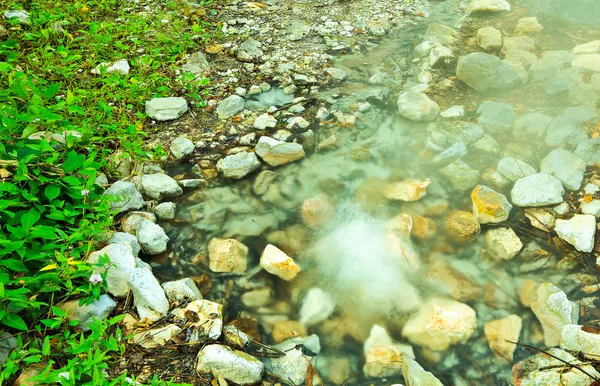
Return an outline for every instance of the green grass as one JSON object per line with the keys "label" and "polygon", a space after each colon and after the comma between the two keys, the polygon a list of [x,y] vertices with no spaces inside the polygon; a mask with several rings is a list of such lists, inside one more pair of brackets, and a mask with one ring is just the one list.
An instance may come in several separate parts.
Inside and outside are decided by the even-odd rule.
{"label": "green grass", "polygon": [[[1,9],[26,9],[30,14],[30,25],[21,25],[12,20],[3,22],[10,35],[0,45],[0,238],[0,325],[17,336],[19,343],[0,372],[0,384],[10,384],[23,369],[32,364],[42,363],[46,366],[39,378],[39,382],[78,385],[126,384],[124,375],[108,382],[104,374],[110,364],[125,353],[124,337],[117,326],[120,317],[94,323],[91,334],[73,333],[73,324],[56,305],[68,299],[78,298],[88,303],[105,291],[103,284],[95,285],[88,280],[93,268],[85,262],[88,255],[98,247],[97,242],[112,226],[113,214],[95,179],[99,170],[111,175],[110,155],[119,149],[137,158],[160,157],[166,153],[161,148],[147,149],[144,145],[144,101],[156,96],[185,95],[191,102],[201,106],[203,91],[208,79],[195,79],[187,74],[177,75],[176,70],[184,55],[198,50],[219,37],[219,26],[210,22],[210,15],[187,20],[182,14],[197,15],[174,1],[151,6],[157,13],[146,14],[127,0],[96,0],[80,2],[34,0],[21,5],[14,1]],[[108,74],[92,75],[89,71],[101,62],[112,62],[127,58],[131,67],[129,75]],[[34,140],[28,137],[39,132],[48,133]],[[61,143],[51,133],[63,135]],[[151,384],[166,384],[156,378]],[[62,133],[81,133],[77,136]]]}

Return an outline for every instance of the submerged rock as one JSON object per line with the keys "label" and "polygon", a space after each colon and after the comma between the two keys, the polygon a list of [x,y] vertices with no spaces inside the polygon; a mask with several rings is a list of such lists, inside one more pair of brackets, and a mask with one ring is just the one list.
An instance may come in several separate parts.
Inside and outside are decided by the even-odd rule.
{"label": "submerged rock", "polygon": [[561,147],[567,144],[575,146],[587,138],[587,133],[583,128],[581,122],[569,116],[562,115],[555,118],[548,127],[545,139],[546,144],[551,147]]}
{"label": "submerged rock", "polygon": [[189,109],[185,98],[179,97],[167,97],[165,98],[154,98],[149,101],[147,101],[145,105],[146,113],[149,117],[158,121],[167,121],[176,119],[180,117]]}
{"label": "submerged rock", "polygon": [[225,177],[235,179],[240,179],[261,167],[261,164],[254,152],[241,152],[236,154],[230,155],[218,161],[217,168]]}
{"label": "submerged rock", "polygon": [[224,119],[232,117],[245,109],[245,103],[244,99],[237,95],[232,95],[219,102],[217,107],[216,112],[219,118]]}
{"label": "submerged rock", "polygon": [[526,163],[514,157],[506,157],[501,159],[498,163],[497,167],[497,171],[509,180],[514,182],[520,178],[532,175],[536,173],[536,171],[533,167]]}
{"label": "submerged rock", "polygon": [[480,115],[478,119],[479,124],[491,130],[491,132],[501,132],[512,127],[515,117],[513,106],[507,103],[503,103],[490,101],[484,101],[479,107],[477,111]]}
{"label": "submerged rock", "polygon": [[446,230],[451,238],[455,241],[462,242],[472,242],[480,232],[481,228],[479,223],[474,214],[464,211],[452,211],[444,223]]}
{"label": "submerged rock", "polygon": [[265,136],[261,136],[256,146],[255,152],[262,160],[271,166],[277,166],[286,164],[304,158],[305,154],[304,150],[301,144],[296,143],[284,142]]}
{"label": "submerged rock", "polygon": [[440,298],[432,298],[422,305],[417,314],[410,318],[402,330],[402,336],[412,343],[428,348],[434,351],[444,351],[453,345],[466,342],[473,333],[476,327],[476,316],[475,312],[472,308],[465,304],[452,300]]}
{"label": "submerged rock", "polygon": [[586,168],[586,162],[565,149],[559,148],[550,152],[541,162],[541,172],[549,174],[561,181],[566,188],[572,190],[578,190],[581,186]]}
{"label": "submerged rock", "polygon": [[200,373],[210,373],[216,378],[222,378],[228,381],[241,385],[249,385],[254,384],[260,381],[262,377],[264,369],[263,363],[259,360],[242,351],[235,350],[227,346],[218,344],[212,344],[204,347],[199,353],[197,359],[196,371]]}
{"label": "submerged rock", "polygon": [[521,207],[538,207],[561,203],[564,192],[562,184],[557,179],[550,175],[545,173],[537,173],[517,180],[511,192],[511,199],[514,204]]}
{"label": "submerged rock", "polygon": [[319,288],[314,287],[314,288],[309,289],[304,298],[299,313],[299,320],[304,326],[309,327],[325,320],[332,314],[335,308],[335,303],[331,295]]}
{"label": "submerged rock", "polygon": [[407,202],[419,200],[425,196],[427,187],[431,183],[431,179],[425,179],[423,180],[408,180],[391,184],[383,191],[383,195],[390,200],[407,201]]}
{"label": "submerged rock", "polygon": [[510,5],[507,0],[472,0],[466,11],[467,15],[474,13],[481,12],[499,12],[510,11],[511,9]]}
{"label": "submerged rock", "polygon": [[388,345],[382,345],[373,347],[365,352],[365,363],[363,367],[364,374],[369,377],[383,378],[401,375],[403,363],[406,357],[415,359],[413,349],[410,345],[402,344],[390,344]]}
{"label": "submerged rock", "polygon": [[[513,366],[512,372],[514,384],[522,386],[588,386],[594,382],[590,375],[596,379],[600,378],[600,373],[596,371],[593,365],[579,361],[576,357],[564,351],[557,348],[552,348],[548,350],[549,355],[541,353],[520,362]],[[566,366],[566,362],[576,366]]]}
{"label": "submerged rock", "polygon": [[521,79],[519,74],[515,69],[499,59],[498,57],[483,53],[475,52],[459,58],[456,72],[458,79],[462,81],[474,89],[482,92],[499,90],[509,90],[518,87],[521,83]]}
{"label": "submerged rock", "polygon": [[413,358],[407,356],[403,356],[402,371],[406,386],[443,386],[443,384],[430,372],[425,371]]}
{"label": "submerged rock", "polygon": [[516,315],[510,315],[504,318],[491,321],[487,323],[484,328],[485,334],[490,348],[497,358],[509,363],[513,361],[514,352],[515,352],[521,331],[522,327],[522,318]]}
{"label": "submerged rock", "polygon": [[243,244],[233,239],[229,239],[225,240],[217,238],[212,238],[208,246],[209,260],[209,268],[214,272],[235,272],[239,273],[245,271],[247,267],[247,262],[248,248]]}
{"label": "submerged rock", "polygon": [[399,114],[404,117],[413,121],[434,121],[441,112],[439,105],[434,101],[429,98],[426,94],[412,91],[408,91],[399,96],[397,103]]}
{"label": "submerged rock", "polygon": [[543,30],[543,26],[539,22],[538,17],[529,17],[525,18],[518,19],[515,29],[515,33],[520,34],[528,34],[540,32]]}
{"label": "submerged rock", "polygon": [[273,245],[269,244],[265,248],[260,259],[260,266],[268,272],[284,280],[289,281],[295,278],[301,268],[296,264],[292,258],[288,256],[282,251]]}
{"label": "submerged rock", "polygon": [[553,119],[552,117],[539,113],[528,113],[515,121],[513,127],[513,134],[516,137],[537,139],[541,139],[545,138],[546,131]]}
{"label": "submerged rock", "polygon": [[333,220],[335,209],[326,194],[322,193],[314,197],[303,200],[301,208],[301,216],[304,224],[312,228],[318,229],[326,226]]}
{"label": "submerged rock", "polygon": [[484,27],[477,31],[476,39],[477,45],[487,51],[496,49],[500,49],[502,46],[502,36],[501,31],[493,27]]}
{"label": "submerged rock", "polygon": [[555,230],[559,237],[575,247],[578,251],[585,252],[592,252],[594,246],[594,242],[596,230],[596,219],[594,215],[583,215],[575,214],[571,219],[567,220],[561,219],[557,219],[555,223]]}
{"label": "submerged rock", "polygon": [[586,331],[584,326],[573,324],[568,324],[563,327],[561,335],[560,347],[563,349],[582,353],[592,359],[594,359],[600,356],[600,335],[594,331]]}
{"label": "submerged rock", "polygon": [[454,189],[462,191],[472,189],[479,181],[480,175],[479,171],[471,168],[461,160],[456,160],[438,171],[439,173],[448,179]]}
{"label": "submerged rock", "polygon": [[481,224],[490,223],[499,223],[507,220],[512,209],[512,205],[508,201],[506,197],[490,188],[483,185],[477,185],[471,193],[471,198],[473,205],[473,213]]}
{"label": "submerged rock", "polygon": [[191,155],[195,149],[195,145],[191,140],[184,136],[179,136],[171,143],[170,150],[173,157],[177,159],[181,159],[187,157]]}
{"label": "submerged rock", "polygon": [[523,245],[519,238],[511,228],[507,227],[501,227],[497,228],[493,228],[488,230],[485,235],[485,245],[486,251],[490,254],[492,258],[506,260],[514,258],[519,252],[522,249]]}
{"label": "submerged rock", "polygon": [[600,72],[600,54],[581,54],[570,63],[572,67],[580,69],[584,71],[595,72]]}
{"label": "submerged rock", "polygon": [[531,308],[534,313],[542,325],[544,332],[544,337],[546,346],[556,346],[561,342],[562,330],[567,324],[576,324],[579,317],[579,306],[575,303],[569,301],[565,293],[552,283],[543,283],[537,289],[531,300]]}

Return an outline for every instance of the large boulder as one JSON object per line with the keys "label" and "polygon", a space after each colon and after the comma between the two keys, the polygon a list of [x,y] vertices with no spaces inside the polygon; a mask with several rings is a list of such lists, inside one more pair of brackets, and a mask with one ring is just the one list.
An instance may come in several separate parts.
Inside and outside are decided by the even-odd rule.
{"label": "large boulder", "polygon": [[479,52],[475,52],[459,58],[456,72],[457,78],[476,90],[481,92],[490,91],[500,91],[513,89],[521,85],[521,78],[518,71],[495,56]]}

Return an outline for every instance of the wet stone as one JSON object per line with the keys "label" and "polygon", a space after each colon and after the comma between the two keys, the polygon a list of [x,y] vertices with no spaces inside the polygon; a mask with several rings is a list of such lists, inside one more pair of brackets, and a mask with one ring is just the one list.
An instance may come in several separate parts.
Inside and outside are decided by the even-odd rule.
{"label": "wet stone", "polygon": [[488,153],[495,154],[500,153],[501,149],[500,145],[494,138],[487,134],[485,134],[481,139],[477,141],[473,144],[473,148],[480,151]]}
{"label": "wet stone", "polygon": [[277,166],[286,164],[304,158],[305,154],[304,150],[301,144],[296,143],[284,142],[265,136],[261,136],[257,144],[255,150],[256,154],[265,162],[271,166]]}
{"label": "wet stone", "polygon": [[575,68],[570,68],[560,72],[560,73],[548,80],[545,87],[545,92],[549,95],[557,95],[561,93],[566,92],[577,86],[583,82],[580,72]]}
{"label": "wet stone", "polygon": [[187,157],[191,155],[195,149],[194,143],[185,136],[178,137],[171,143],[170,150],[173,157],[177,159],[181,159]]}
{"label": "wet stone", "polygon": [[429,134],[428,139],[429,142],[439,148],[439,152],[453,144],[461,142],[468,146],[472,144],[484,136],[484,129],[480,126],[469,122],[459,121],[455,121],[453,122],[437,122],[429,125],[427,128]]}
{"label": "wet stone", "polygon": [[442,382],[438,379],[430,372],[424,370],[422,366],[417,363],[413,358],[405,356],[402,365],[402,373],[405,380],[407,386],[414,386],[418,385],[429,386],[443,386]]}
{"label": "wet stone", "polygon": [[549,174],[560,180],[566,189],[573,190],[578,190],[581,186],[586,168],[586,162],[564,149],[560,148],[552,151],[541,161],[541,172]]}
{"label": "wet stone", "polygon": [[471,197],[473,204],[473,213],[481,224],[490,223],[499,223],[507,220],[512,209],[512,205],[508,201],[506,197],[490,188],[483,185],[478,185],[471,193]]}
{"label": "wet stone", "polygon": [[217,168],[225,177],[235,179],[240,179],[261,167],[261,164],[254,152],[243,152],[232,155],[230,155],[218,161]]}
{"label": "wet stone", "polygon": [[410,345],[402,344],[391,344],[387,345],[379,345],[371,348],[365,352],[365,363],[363,369],[364,374],[369,377],[383,378],[401,375],[404,358],[409,357],[414,359],[414,354],[413,349]]}
{"label": "wet stone", "polygon": [[462,191],[472,189],[478,183],[480,176],[479,171],[471,168],[461,160],[457,160],[439,170],[441,175],[442,175],[448,179],[454,189]]}
{"label": "wet stone", "polygon": [[476,37],[477,45],[487,51],[496,49],[500,49],[502,46],[502,36],[501,32],[497,29],[492,27],[485,27],[478,30]]}
{"label": "wet stone", "polygon": [[543,30],[543,26],[539,22],[538,17],[529,17],[525,18],[518,19],[515,29],[515,33],[520,34],[529,34],[541,32]]}
{"label": "wet stone", "polygon": [[309,290],[303,299],[299,314],[299,320],[304,326],[309,327],[325,320],[332,314],[335,308],[335,303],[332,297],[327,293],[321,289],[316,287]]}
{"label": "wet stone", "polygon": [[285,321],[276,322],[273,327],[271,334],[274,343],[280,343],[288,339],[300,337],[303,338],[307,336],[307,332],[306,329],[300,322],[292,320],[283,320]]}
{"label": "wet stone", "polygon": [[586,43],[580,44],[574,47],[572,51],[573,54],[578,54],[576,55],[585,54],[589,54],[600,53],[600,40],[595,40]]}
{"label": "wet stone", "polygon": [[535,48],[535,42],[533,38],[526,36],[515,36],[513,37],[505,37],[503,40],[503,46],[501,51],[504,53],[511,50],[516,50],[533,51]]}
{"label": "wet stone", "polygon": [[563,327],[561,335],[560,347],[565,350],[584,353],[584,354],[592,359],[595,357],[600,356],[600,335],[596,333],[585,331],[582,325],[568,324]]}
{"label": "wet stone", "polygon": [[562,115],[555,118],[548,127],[545,139],[547,145],[553,147],[561,147],[567,144],[575,146],[587,138],[587,134],[583,128],[580,122],[571,117]]}
{"label": "wet stone", "polygon": [[154,213],[157,217],[158,218],[162,220],[171,220],[175,218],[176,204],[172,202],[163,202],[155,207],[154,209]]}
{"label": "wet stone", "polygon": [[145,219],[144,218],[141,222],[139,227],[136,232],[136,236],[143,252],[149,254],[159,254],[167,250],[167,245],[169,238],[161,227],[153,222]]}
{"label": "wet stone", "polygon": [[514,157],[505,157],[498,162],[497,171],[509,180],[514,182],[520,178],[528,176],[536,173],[535,169],[531,166],[524,162]]}
{"label": "wet stone", "polygon": [[166,197],[172,197],[180,195],[184,192],[176,181],[168,175],[160,173],[155,174],[143,174],[141,180],[142,192],[149,197],[156,200],[159,200]]}
{"label": "wet stone", "polygon": [[515,113],[512,105],[505,103],[486,101],[480,105],[477,111],[480,115],[477,122],[484,127],[489,129],[493,132],[505,131],[507,129],[511,128],[515,119]]}
{"label": "wet stone", "polygon": [[[545,385],[559,386],[563,385],[574,386],[589,386],[593,381],[586,373],[590,374],[594,377],[600,377],[600,373],[597,372],[592,365],[581,362],[575,357],[567,352],[556,348],[552,348],[548,350],[549,355],[541,353],[517,363],[513,368],[512,372],[513,376],[513,381],[520,386],[536,386]],[[577,364],[577,367],[568,367],[562,371],[556,371],[557,368],[562,368],[566,363]],[[581,368],[585,373],[580,370]]]}
{"label": "wet stone", "polygon": [[452,46],[457,42],[458,38],[458,33],[453,29],[443,25],[435,23],[429,24],[426,32],[423,38],[424,41],[430,41],[434,43],[439,43],[445,46]]}
{"label": "wet stone", "polygon": [[574,155],[582,159],[588,163],[600,163],[600,136],[595,138],[587,139],[582,141],[578,144],[576,149]]}
{"label": "wet stone", "polygon": [[546,346],[555,346],[559,344],[561,339],[563,326],[570,324],[576,324],[578,320],[578,305],[569,301],[565,293],[559,288],[553,284],[549,283],[543,283],[537,289],[531,300],[531,308],[534,313],[542,325],[544,332],[544,337]]}
{"label": "wet stone", "polygon": [[600,72],[600,54],[582,54],[577,57],[571,62],[571,66],[588,72]]}
{"label": "wet stone", "polygon": [[522,319],[517,315],[510,315],[504,318],[491,321],[485,324],[484,331],[490,348],[498,358],[506,362],[512,362],[517,345],[512,342],[518,342],[522,327]]}
{"label": "wet stone", "polygon": [[581,215],[577,214],[569,220],[557,219],[555,225],[555,230],[559,237],[575,247],[578,250],[582,252],[592,252],[594,246],[594,242],[596,230],[596,220],[594,215]]}
{"label": "wet stone", "polygon": [[542,58],[532,63],[528,70],[530,79],[532,82],[543,81],[548,79],[553,78],[563,70],[563,63],[560,61],[552,57],[545,57],[547,58]]}
{"label": "wet stone", "polygon": [[232,95],[219,102],[217,107],[216,112],[219,118],[224,119],[232,117],[237,114],[244,110],[245,106],[244,99],[237,95]]}
{"label": "wet stone", "polygon": [[260,266],[268,272],[284,280],[289,281],[295,278],[300,269],[300,268],[291,257],[287,256],[283,251],[273,245],[270,244],[265,247],[260,259]]}
{"label": "wet stone", "polygon": [[434,121],[441,112],[439,105],[425,94],[412,91],[403,93],[399,97],[397,103],[399,113],[404,117],[413,121]]}
{"label": "wet stone", "polygon": [[514,258],[519,252],[522,249],[523,245],[519,238],[511,228],[507,227],[500,227],[488,230],[485,235],[485,249],[489,256],[498,260],[508,260]]}
{"label": "wet stone", "polygon": [[224,239],[213,238],[210,242],[208,247],[209,257],[209,268],[214,272],[245,272],[247,265],[248,248],[243,244],[233,239],[222,240]]}
{"label": "wet stone", "polygon": [[475,240],[481,229],[478,221],[474,214],[464,211],[453,211],[445,221],[445,227],[447,232],[452,239],[458,242],[470,242]]}
{"label": "wet stone", "polygon": [[307,375],[309,363],[314,363],[318,357],[312,356],[305,356],[301,350],[297,348],[299,343],[315,354],[319,354],[321,350],[320,340],[318,336],[314,334],[307,338],[295,338],[287,340],[274,346],[277,349],[285,353],[285,356],[278,358],[266,358],[262,359],[266,369],[272,373],[297,385],[304,383]]}
{"label": "wet stone", "polygon": [[564,191],[562,184],[557,179],[550,175],[545,173],[537,173],[517,180],[511,192],[511,197],[513,204],[522,207],[535,207],[546,206],[562,202],[562,198]]}
{"label": "wet stone", "polygon": [[483,53],[475,52],[459,58],[456,72],[458,79],[462,81],[474,89],[481,92],[499,90],[509,90],[518,87],[521,83],[521,79],[517,71],[497,57]]}
{"label": "wet stone", "polygon": [[505,60],[509,61],[518,62],[522,64],[525,70],[529,69],[532,63],[538,60],[538,57],[534,54],[528,51],[520,49],[509,49],[505,51]]}

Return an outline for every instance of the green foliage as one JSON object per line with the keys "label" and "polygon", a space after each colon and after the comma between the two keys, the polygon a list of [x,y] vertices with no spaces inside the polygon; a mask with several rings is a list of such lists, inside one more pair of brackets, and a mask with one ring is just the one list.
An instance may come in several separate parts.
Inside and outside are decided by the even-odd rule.
{"label": "green foliage", "polygon": [[[183,94],[199,107],[204,105],[202,94],[208,79],[196,79],[188,74],[177,75],[177,63],[187,54],[198,49],[198,44],[212,40],[218,33],[218,26],[197,18],[191,23],[178,14],[179,2],[171,1],[156,14],[147,13],[124,0],[92,0],[88,2],[52,2],[34,0],[25,3],[30,15],[30,26],[9,21],[9,37],[0,43],[0,239],[0,327],[18,334],[19,348],[14,350],[0,372],[0,384],[9,383],[24,368],[37,362],[47,365],[39,378],[41,383],[59,383],[65,385],[126,385],[126,374],[107,382],[105,374],[111,363],[125,352],[124,337],[116,325],[120,317],[92,323],[90,334],[72,333],[73,323],[57,305],[71,297],[89,303],[101,294],[107,284],[93,284],[89,280],[94,268],[85,262],[89,254],[113,225],[109,202],[95,181],[100,169],[110,174],[111,168],[106,161],[116,149],[137,157],[163,157],[166,153],[163,148],[146,149],[143,143],[144,102],[152,97]],[[107,73],[105,69],[95,76],[89,72],[101,62],[112,62],[126,58],[132,67],[129,74]],[[24,7],[11,2],[7,8],[19,9]],[[155,378],[150,384],[163,385],[167,384]]]}

